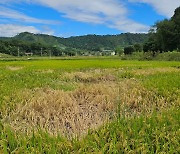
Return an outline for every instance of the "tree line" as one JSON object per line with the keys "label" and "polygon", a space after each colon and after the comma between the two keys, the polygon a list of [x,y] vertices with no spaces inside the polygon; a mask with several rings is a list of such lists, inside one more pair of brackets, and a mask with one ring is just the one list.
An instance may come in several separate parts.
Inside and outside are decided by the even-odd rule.
{"label": "tree line", "polygon": [[125,46],[132,45],[136,43],[140,43],[141,45],[146,39],[147,41],[147,34],[135,34],[127,33],[116,35],[89,35],[72,37],[68,38],[64,38],[52,36],[41,34],[34,34],[26,32],[24,32],[12,38],[0,38],[0,52],[16,56],[18,55],[18,51],[20,56],[25,55],[25,53],[32,53],[35,55],[42,55],[42,51],[43,52],[43,56],[49,55],[56,56],[61,56],[66,55],[70,56],[79,55],[111,55],[111,51],[112,52],[117,50],[115,49],[119,47],[122,48]]}
{"label": "tree line", "polygon": [[45,56],[74,56],[79,53],[83,51],[75,49],[69,47],[63,48],[58,47],[55,45],[53,46],[44,44],[37,42],[30,43],[30,42],[13,39],[11,41],[11,39],[9,40],[0,40],[0,53],[8,54],[14,56],[23,56],[28,55]]}
{"label": "tree line", "polygon": [[131,54],[134,52],[140,52],[142,51],[147,52],[151,52],[154,57],[156,53],[159,53],[171,51],[180,51],[180,7],[179,7],[175,9],[174,14],[170,19],[165,19],[156,23],[152,26],[150,30],[149,29],[148,37],[147,41],[143,44],[136,44],[124,47],[123,51],[122,48],[116,48],[116,52],[120,54],[124,53],[126,55]]}
{"label": "tree line", "polygon": [[148,41],[144,44],[143,48],[144,52],[146,52],[150,51],[154,53],[159,52],[164,52],[176,50],[176,51],[180,51],[180,7],[178,7],[175,11],[173,16],[168,20],[169,19],[165,19],[162,21],[157,22],[150,30],[149,33],[149,37]]}

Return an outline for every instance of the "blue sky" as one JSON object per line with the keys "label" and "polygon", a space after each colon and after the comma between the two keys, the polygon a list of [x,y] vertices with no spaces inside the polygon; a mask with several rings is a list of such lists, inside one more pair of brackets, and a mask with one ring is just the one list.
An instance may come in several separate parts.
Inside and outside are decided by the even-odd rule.
{"label": "blue sky", "polygon": [[22,0],[0,0],[0,36],[13,36],[21,32],[25,32],[26,31],[36,33],[40,33],[64,37],[91,34],[98,34],[102,35],[111,34],[117,34],[125,32],[131,32],[136,33],[143,32],[147,32],[152,25],[157,21],[166,18],[170,18],[173,14],[174,10],[180,5],[180,0],[87,0]]}

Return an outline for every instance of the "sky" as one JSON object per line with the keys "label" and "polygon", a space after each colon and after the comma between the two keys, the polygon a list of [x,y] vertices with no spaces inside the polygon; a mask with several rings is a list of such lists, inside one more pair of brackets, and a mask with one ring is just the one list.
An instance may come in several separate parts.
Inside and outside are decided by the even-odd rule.
{"label": "sky", "polygon": [[173,15],[174,11],[180,4],[180,0],[0,0],[0,37],[11,37],[16,35],[22,32],[27,32],[44,34],[53,35],[61,37],[65,37],[85,35],[90,34],[104,35],[111,34],[117,34],[129,32],[136,33],[144,33],[148,32],[149,28],[156,22],[162,20],[166,18],[169,19]]}

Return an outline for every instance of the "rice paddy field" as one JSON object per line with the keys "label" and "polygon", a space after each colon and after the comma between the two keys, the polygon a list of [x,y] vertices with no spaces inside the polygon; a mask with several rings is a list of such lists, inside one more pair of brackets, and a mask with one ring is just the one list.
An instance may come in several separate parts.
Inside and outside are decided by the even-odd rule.
{"label": "rice paddy field", "polygon": [[126,61],[109,58],[101,59],[97,58],[75,59],[27,60],[0,60],[0,153],[4,154],[13,153],[47,153],[51,154],[58,153],[158,153],[180,153],[180,62],[168,61]]}

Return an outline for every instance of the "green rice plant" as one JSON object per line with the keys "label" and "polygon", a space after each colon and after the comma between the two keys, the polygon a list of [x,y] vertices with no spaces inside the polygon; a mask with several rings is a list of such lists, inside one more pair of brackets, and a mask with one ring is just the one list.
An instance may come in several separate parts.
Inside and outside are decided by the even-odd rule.
{"label": "green rice plant", "polygon": [[115,121],[104,126],[97,131],[90,132],[81,142],[83,142],[82,152],[92,152],[97,153],[101,151],[103,153],[158,153],[162,152],[169,153],[176,153],[180,152],[179,145],[180,137],[178,136],[180,132],[179,129],[179,118],[180,114],[179,110],[173,109],[172,110],[161,112],[163,113],[154,113],[150,116],[146,117],[143,116],[130,119],[119,119]]}
{"label": "green rice plant", "polygon": [[146,87],[151,90],[157,91],[159,95],[160,95],[166,98],[168,102],[175,102],[179,100],[180,92],[180,77],[179,72],[172,72],[170,73],[155,73],[157,74],[141,77],[141,79],[142,81],[145,86]]}
{"label": "green rice plant", "polygon": [[[172,61],[123,61],[116,58],[114,59],[109,58],[101,59],[85,58],[87,59],[79,59],[31,60],[31,61],[18,59],[15,61],[0,61],[0,153],[179,153],[180,133],[179,91],[180,83],[179,69],[180,63]],[[102,118],[101,113],[107,112],[111,120],[102,122],[102,120],[91,118],[94,123],[101,121],[101,125],[95,128],[90,127],[88,132],[82,134],[82,135],[69,138],[58,131],[54,135],[47,130],[40,127],[34,123],[34,129],[32,133],[20,131],[9,122],[20,113],[22,118],[18,124],[23,126],[24,113],[19,111],[30,111],[41,117],[53,117],[48,114],[55,115],[61,111],[66,119],[78,119],[72,113],[75,109],[81,118],[80,109],[86,109],[83,115],[85,118],[83,123],[88,125],[86,114],[90,117],[94,114],[94,110]],[[67,107],[72,110],[66,114],[57,100],[62,100],[67,103]],[[68,99],[64,100],[62,95],[66,95]],[[80,107],[74,106],[73,102],[77,103]],[[117,118],[110,111],[116,112]],[[72,98],[72,103],[68,104],[70,98]],[[89,106],[81,106],[88,103]],[[42,113],[41,107],[45,109]],[[44,124],[47,125],[48,119]]]}

